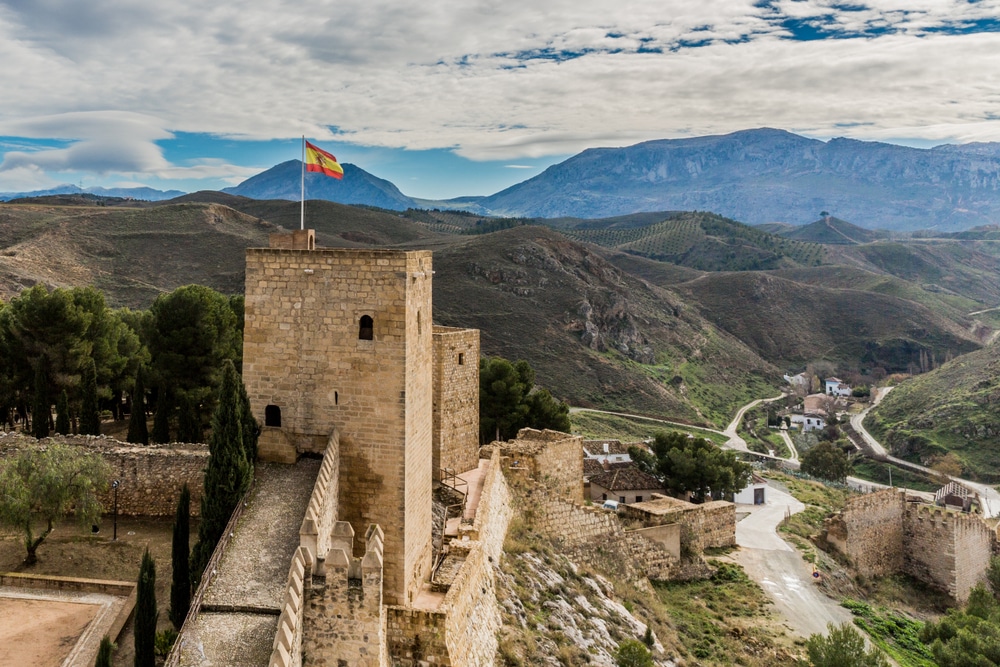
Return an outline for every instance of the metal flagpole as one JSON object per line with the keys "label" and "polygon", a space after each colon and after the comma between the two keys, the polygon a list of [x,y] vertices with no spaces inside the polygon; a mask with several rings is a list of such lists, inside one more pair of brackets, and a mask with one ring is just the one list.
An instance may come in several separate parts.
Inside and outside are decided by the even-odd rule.
{"label": "metal flagpole", "polygon": [[301,185],[300,208],[301,209],[300,216],[300,229],[304,231],[304,185],[305,163],[305,140],[303,134],[302,139],[302,149],[301,172]]}

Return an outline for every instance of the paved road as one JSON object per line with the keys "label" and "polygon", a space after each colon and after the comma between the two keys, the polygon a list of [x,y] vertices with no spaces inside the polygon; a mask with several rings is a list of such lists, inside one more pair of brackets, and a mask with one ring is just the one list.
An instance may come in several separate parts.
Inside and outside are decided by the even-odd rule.
{"label": "paved road", "polygon": [[798,461],[799,459],[798,453],[793,441],[786,429],[781,429],[779,432],[790,452],[790,456],[789,461]]}
{"label": "paved road", "polygon": [[[892,456],[886,450],[864,427],[863,421],[869,410],[880,402],[883,397],[888,394],[892,387],[878,393],[874,399],[873,404],[857,415],[852,416],[851,423],[875,456],[875,458],[889,462],[915,471],[933,475],[940,474],[927,467]],[[980,495],[983,506],[983,515],[987,517],[1000,516],[1000,494],[991,486],[957,477],[948,478],[974,490]]]}
{"label": "paved road", "polygon": [[744,451],[748,450],[746,442],[737,432],[745,413],[750,409],[761,403],[776,401],[786,396],[786,392],[782,392],[781,394],[775,397],[771,398],[758,399],[743,406],[739,409],[733,419],[723,432],[729,439],[726,446],[732,449],[736,449]]}
{"label": "paved road", "polygon": [[786,515],[803,511],[804,505],[789,494],[770,486],[767,490],[767,504],[760,506],[740,506],[740,510],[749,509],[752,513],[736,525],[736,539],[741,548],[734,556],[751,578],[757,581],[774,602],[776,611],[783,616],[790,631],[803,638],[815,633],[826,633],[828,623],[838,624],[851,621],[851,613],[829,598],[818,588],[812,576],[812,569],[795,549],[777,535],[776,529]]}

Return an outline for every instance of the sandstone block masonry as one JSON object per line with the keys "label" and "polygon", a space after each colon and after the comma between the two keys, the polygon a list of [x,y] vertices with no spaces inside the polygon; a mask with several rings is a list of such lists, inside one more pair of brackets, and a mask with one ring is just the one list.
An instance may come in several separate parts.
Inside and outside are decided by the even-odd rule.
{"label": "sandstone block masonry", "polygon": [[577,503],[583,502],[583,437],[550,430],[539,431],[528,427],[520,430],[516,439],[505,443],[493,443],[494,446],[499,446],[503,455],[510,459],[511,469],[537,481],[561,498]]}
{"label": "sandstone block masonry", "polygon": [[261,453],[284,452],[275,458],[286,460],[301,452],[323,452],[335,427],[340,433],[339,466],[344,475],[339,488],[338,515],[361,534],[374,522],[384,530],[385,598],[391,604],[409,604],[428,574],[431,566],[433,377],[431,286],[432,264],[429,251],[298,249],[249,249],[247,253],[244,346],[244,379],[254,414],[265,423]]}
{"label": "sandstone block masonry", "polygon": [[887,490],[850,499],[843,510],[826,521],[824,538],[830,546],[845,555],[860,574],[867,576],[882,576],[899,572],[907,574],[950,595],[961,603],[967,600],[970,591],[978,583],[984,581],[990,558],[997,546],[996,533],[980,517],[908,501],[903,491]]}
{"label": "sandstone block masonry", "polygon": [[[120,480],[117,494],[119,515],[169,517],[174,516],[181,488],[186,483],[191,491],[191,511],[196,517],[200,512],[204,472],[208,459],[208,447],[200,444],[180,444],[140,446],[101,436],[62,436],[40,440],[13,433],[0,434],[0,457],[10,456],[21,449],[29,447],[43,447],[49,442],[59,442],[99,454],[110,466],[113,479]],[[100,498],[105,514],[112,512],[114,494],[110,488]]]}
{"label": "sandstone block masonry", "polygon": [[478,465],[479,433],[479,367],[480,343],[478,330],[435,326],[433,330],[434,357],[433,444],[433,465],[435,478],[440,480],[440,470],[449,469],[458,474],[473,469]]}

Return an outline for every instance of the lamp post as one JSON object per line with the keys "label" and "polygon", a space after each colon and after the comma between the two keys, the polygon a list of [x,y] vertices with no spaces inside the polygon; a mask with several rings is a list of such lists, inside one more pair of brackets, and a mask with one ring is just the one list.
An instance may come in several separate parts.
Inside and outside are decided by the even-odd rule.
{"label": "lamp post", "polygon": [[118,488],[120,484],[120,480],[117,479],[112,482],[112,487],[114,492],[113,507],[113,541],[117,541],[117,521],[118,505],[117,500],[118,492]]}

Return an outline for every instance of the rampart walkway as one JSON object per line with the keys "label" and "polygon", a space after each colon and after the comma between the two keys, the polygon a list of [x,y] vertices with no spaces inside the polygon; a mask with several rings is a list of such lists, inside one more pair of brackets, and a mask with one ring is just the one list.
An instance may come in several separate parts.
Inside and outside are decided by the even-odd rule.
{"label": "rampart walkway", "polygon": [[302,459],[294,465],[258,464],[255,491],[219,563],[215,577],[206,592],[201,610],[181,649],[181,666],[219,665],[266,666],[270,657],[281,605],[286,589],[289,564],[299,543],[299,531],[321,463],[314,459]]}

